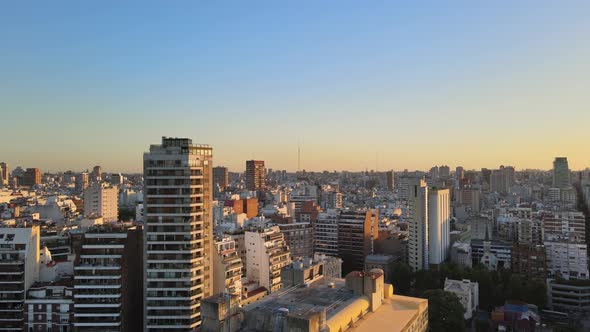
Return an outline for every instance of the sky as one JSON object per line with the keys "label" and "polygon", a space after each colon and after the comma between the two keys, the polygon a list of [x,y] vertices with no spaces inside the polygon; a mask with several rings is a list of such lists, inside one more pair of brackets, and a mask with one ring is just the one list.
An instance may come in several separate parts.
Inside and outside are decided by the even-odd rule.
{"label": "sky", "polygon": [[0,159],[11,166],[38,167],[43,171],[83,170],[98,164],[106,171],[139,172],[142,168],[142,156],[151,144],[159,144],[162,136],[189,137],[195,142],[214,146],[214,164],[228,166],[232,172],[245,170],[245,159],[265,159],[267,168],[297,170],[297,146],[301,149],[302,170],[428,169],[434,165],[462,165],[468,169],[513,165],[518,169],[532,168],[551,169],[554,156],[567,156],[572,170],[590,167],[590,30],[589,1],[450,1],[383,1],[112,1],[1,2],[0,12]]}

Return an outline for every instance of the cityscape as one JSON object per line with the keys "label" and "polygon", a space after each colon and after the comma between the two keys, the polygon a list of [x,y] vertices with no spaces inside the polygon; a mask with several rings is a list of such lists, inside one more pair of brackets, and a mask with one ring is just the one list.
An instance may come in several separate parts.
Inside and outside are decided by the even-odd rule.
{"label": "cityscape", "polygon": [[51,173],[0,163],[0,258],[0,327],[7,331],[386,331],[468,330],[487,331],[574,331],[587,328],[590,306],[590,282],[588,264],[590,169],[572,171],[566,157],[555,157],[552,170],[517,170],[513,165],[473,170],[443,165],[420,171],[307,172],[273,169],[262,160],[245,160],[245,172],[236,172],[214,163],[215,148],[186,138],[164,137],[143,154],[143,174],[105,173],[99,165],[87,171]]}
{"label": "cityscape", "polygon": [[64,0],[56,2],[0,2],[0,332],[567,332],[590,331],[590,92],[589,1],[448,2],[256,1],[240,2],[164,1],[87,2]]}

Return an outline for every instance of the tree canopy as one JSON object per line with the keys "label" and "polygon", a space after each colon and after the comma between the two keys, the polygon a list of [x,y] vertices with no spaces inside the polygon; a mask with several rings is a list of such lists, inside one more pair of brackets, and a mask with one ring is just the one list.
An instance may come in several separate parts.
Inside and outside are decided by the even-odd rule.
{"label": "tree canopy", "polygon": [[464,310],[458,297],[454,294],[440,289],[428,290],[423,293],[423,295],[428,301],[429,331],[454,331],[459,332],[466,331],[464,320]]}

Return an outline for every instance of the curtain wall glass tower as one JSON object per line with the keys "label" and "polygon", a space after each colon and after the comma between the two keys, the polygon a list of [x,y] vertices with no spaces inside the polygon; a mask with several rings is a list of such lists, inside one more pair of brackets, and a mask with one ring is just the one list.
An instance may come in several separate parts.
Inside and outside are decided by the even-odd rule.
{"label": "curtain wall glass tower", "polygon": [[144,154],[144,184],[145,238],[145,331],[192,331],[200,325],[200,300],[212,294],[213,285],[212,272],[212,223],[211,219],[212,183],[212,148],[207,145],[196,145],[188,138],[170,138],[162,137],[162,145],[150,145],[150,151]]}

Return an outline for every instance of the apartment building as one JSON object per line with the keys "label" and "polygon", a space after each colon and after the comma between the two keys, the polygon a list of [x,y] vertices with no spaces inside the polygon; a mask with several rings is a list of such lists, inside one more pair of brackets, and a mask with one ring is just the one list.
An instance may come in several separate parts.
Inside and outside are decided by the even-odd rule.
{"label": "apartment building", "polygon": [[30,227],[12,227],[0,228],[0,326],[3,331],[23,331],[24,325],[25,294],[33,284],[39,277],[39,269],[40,255],[39,251],[40,233],[38,225]]}
{"label": "apartment building", "polygon": [[144,154],[144,195],[145,251],[145,323],[146,331],[192,331],[200,325],[200,300],[213,294],[213,271],[212,194],[212,179],[213,151],[210,146],[193,144],[191,139],[163,137],[161,144],[150,146],[150,151]]}
{"label": "apartment building", "polygon": [[246,268],[248,280],[257,282],[271,293],[277,291],[282,288],[281,276],[281,269],[291,263],[290,251],[283,234],[278,226],[271,226],[273,227],[263,229],[245,232],[245,244],[247,252]]}

